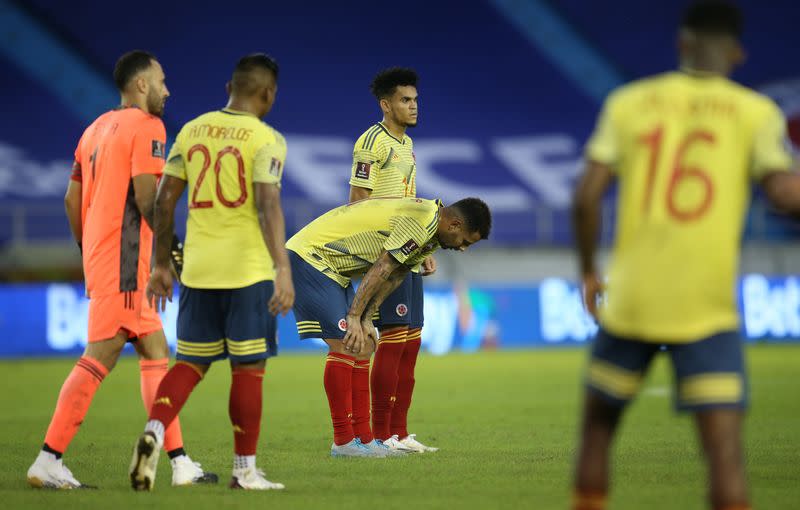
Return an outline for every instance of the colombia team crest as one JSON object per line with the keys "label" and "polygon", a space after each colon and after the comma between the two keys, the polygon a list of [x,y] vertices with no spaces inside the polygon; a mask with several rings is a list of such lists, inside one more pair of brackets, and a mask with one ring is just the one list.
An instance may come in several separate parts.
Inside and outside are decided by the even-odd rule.
{"label": "colombia team crest", "polygon": [[408,312],[408,308],[405,304],[401,303],[396,306],[396,314],[401,317],[404,317]]}
{"label": "colombia team crest", "polygon": [[338,328],[342,331],[346,331],[347,329],[347,323],[345,319],[343,318],[339,320],[338,324]]}

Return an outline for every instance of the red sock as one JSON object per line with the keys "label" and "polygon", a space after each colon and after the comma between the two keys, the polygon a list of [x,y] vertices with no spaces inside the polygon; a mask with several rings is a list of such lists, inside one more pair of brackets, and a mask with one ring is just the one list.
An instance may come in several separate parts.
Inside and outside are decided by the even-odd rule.
{"label": "red sock", "polygon": [[[150,360],[140,359],[139,363],[140,369],[140,389],[146,413],[150,411],[160,383],[168,371],[168,358],[156,360]],[[177,416],[170,425],[165,429],[164,444],[164,450],[168,452],[183,447],[182,434],[179,420]]]}
{"label": "red sock", "polygon": [[54,413],[46,433],[45,444],[50,448],[63,454],[77,432],[87,412],[96,392],[109,370],[98,361],[84,355],[79,359],[67,378],[62,385]]}
{"label": "red sock", "polygon": [[380,334],[380,339],[376,353],[371,375],[372,409],[372,431],[375,437],[380,440],[386,440],[391,436],[390,431],[391,414],[394,403],[398,377],[398,367],[404,350],[408,327],[396,327],[382,330]]}
{"label": "red sock", "polygon": [[202,375],[194,368],[187,364],[178,362],[166,374],[159,385],[154,402],[150,410],[149,418],[160,422],[164,425],[165,429],[169,427],[178,414],[196,385],[201,381]]}
{"label": "red sock", "polygon": [[573,501],[572,510],[605,510],[607,498],[606,494],[601,492],[593,492],[576,490],[573,497]]}
{"label": "red sock", "polygon": [[397,435],[401,439],[408,436],[407,423],[407,416],[411,404],[415,381],[414,375],[416,363],[421,343],[421,328],[415,328],[409,330],[403,353],[398,368],[398,380],[396,390],[396,399],[393,407],[391,411],[391,422],[390,429],[392,435]]}
{"label": "red sock", "polygon": [[352,397],[352,383],[355,358],[349,355],[330,352],[327,357],[324,374],[324,385],[329,403],[334,432],[334,444],[343,445],[349,443],[355,437],[351,421]]}
{"label": "red sock", "polygon": [[234,434],[234,450],[237,455],[247,456],[256,454],[257,446],[261,423],[263,394],[263,382],[264,370],[254,370],[237,368],[232,371],[232,382],[230,390],[229,409],[229,414]]}
{"label": "red sock", "polygon": [[353,409],[352,418],[352,424],[355,436],[359,437],[362,443],[367,444],[373,440],[373,436],[370,424],[370,377],[369,372],[370,364],[370,360],[357,360],[353,369],[352,382],[352,405]]}

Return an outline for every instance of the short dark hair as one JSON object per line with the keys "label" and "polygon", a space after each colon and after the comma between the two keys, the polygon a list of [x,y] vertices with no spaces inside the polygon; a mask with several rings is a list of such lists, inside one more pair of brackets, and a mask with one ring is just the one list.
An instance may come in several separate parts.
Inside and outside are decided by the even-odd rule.
{"label": "short dark hair", "polygon": [[279,74],[279,66],[276,60],[268,54],[262,53],[253,53],[243,57],[238,61],[234,70],[234,76],[238,73],[248,73],[257,69],[268,70],[274,75],[276,82]]}
{"label": "short dark hair", "polygon": [[373,95],[379,100],[386,98],[394,94],[396,87],[401,86],[412,86],[416,87],[418,79],[417,73],[413,69],[400,67],[392,67],[378,73],[373,79],[370,85],[370,89]]}
{"label": "short dark hair", "polygon": [[682,27],[700,34],[715,35],[729,35],[737,38],[741,36],[743,25],[742,14],[738,7],[728,1],[720,0],[698,0],[688,7],[685,12],[682,23]]}
{"label": "short dark hair", "polygon": [[133,50],[122,55],[116,62],[113,75],[114,81],[118,90],[122,93],[131,80],[139,73],[149,68],[152,64],[152,62],[157,60],[155,56],[147,51],[139,50]]}
{"label": "short dark hair", "polygon": [[488,239],[490,233],[492,220],[491,213],[487,204],[480,199],[471,197],[459,200],[450,206],[457,210],[465,222],[469,232],[479,232],[481,239]]}

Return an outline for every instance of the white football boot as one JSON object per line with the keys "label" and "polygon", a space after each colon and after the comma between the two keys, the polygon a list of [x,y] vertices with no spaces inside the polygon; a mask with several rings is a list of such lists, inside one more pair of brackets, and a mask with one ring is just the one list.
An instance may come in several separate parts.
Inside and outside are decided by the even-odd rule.
{"label": "white football boot", "polygon": [[152,491],[154,486],[156,473],[161,446],[157,440],[156,435],[152,432],[146,431],[139,437],[133,451],[133,455],[129,470],[129,474],[132,488],[137,491],[147,490]]}
{"label": "white football boot", "polygon": [[416,440],[416,434],[410,434],[399,442],[416,452],[420,453],[429,452],[434,452],[440,449],[436,447],[431,447],[423,444]]}
{"label": "white football boot", "polygon": [[216,484],[218,481],[218,477],[215,473],[205,472],[202,468],[200,463],[194,461],[187,455],[181,455],[169,461],[172,468],[172,486],[182,486],[202,484]]}
{"label": "white football boot", "polygon": [[396,451],[400,451],[404,453],[414,453],[418,451],[411,448],[400,441],[397,435],[394,435],[383,441],[383,444],[389,448]]}
{"label": "white football boot", "polygon": [[262,470],[252,467],[247,468],[233,469],[232,474],[232,478],[230,482],[229,487],[233,489],[258,490],[280,490],[285,488],[284,484],[269,481],[265,478],[265,474]]}
{"label": "white football boot", "polygon": [[63,463],[63,459],[58,459],[51,453],[41,451],[27,473],[27,480],[30,485],[35,488],[58,489],[66,490],[82,488],[88,488],[76,479],[68,468]]}

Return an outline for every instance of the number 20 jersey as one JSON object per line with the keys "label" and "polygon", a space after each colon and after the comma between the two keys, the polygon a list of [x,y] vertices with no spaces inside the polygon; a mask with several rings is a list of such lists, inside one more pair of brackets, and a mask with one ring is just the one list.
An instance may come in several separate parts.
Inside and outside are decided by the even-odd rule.
{"label": "number 20 jersey", "polygon": [[219,289],[243,288],[257,282],[274,278],[274,266],[261,234],[254,198],[253,183],[258,182],[280,185],[287,150],[283,135],[251,114],[226,108],[201,115],[184,125],[170,151],[163,173],[187,181],[188,214],[182,277],[182,284],[192,288]]}
{"label": "number 20 jersey", "polygon": [[616,175],[618,184],[616,237],[607,274],[606,301],[600,316],[600,323],[613,334],[655,342],[684,343],[738,327],[735,299],[735,283],[742,230],[750,194],[750,181],[758,181],[771,172],[789,170],[792,161],[787,149],[784,116],[770,99],[723,77],[673,72],[644,79],[617,89],[607,99],[594,132],[587,145],[587,159],[610,165]]}

